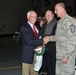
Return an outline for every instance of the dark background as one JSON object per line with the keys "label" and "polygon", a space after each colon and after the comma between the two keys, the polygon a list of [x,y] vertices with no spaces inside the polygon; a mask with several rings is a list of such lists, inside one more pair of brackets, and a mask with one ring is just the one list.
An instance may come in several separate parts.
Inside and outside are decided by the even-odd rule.
{"label": "dark background", "polygon": [[76,16],[76,0],[0,0],[0,75],[21,75],[21,43],[19,34],[19,30],[22,24],[26,22],[27,18],[26,20],[26,14],[28,11],[33,9],[34,10],[38,13],[38,17],[44,17],[45,11],[49,9],[53,10],[54,12],[54,7],[56,3],[60,2],[64,2],[66,5],[68,14],[72,16],[72,17]]}

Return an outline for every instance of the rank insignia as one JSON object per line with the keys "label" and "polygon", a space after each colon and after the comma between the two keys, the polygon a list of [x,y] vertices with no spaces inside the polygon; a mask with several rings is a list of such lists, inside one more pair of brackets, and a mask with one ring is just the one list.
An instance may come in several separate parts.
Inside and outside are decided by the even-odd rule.
{"label": "rank insignia", "polygon": [[72,24],[70,27],[70,30],[73,34],[76,30],[76,26]]}

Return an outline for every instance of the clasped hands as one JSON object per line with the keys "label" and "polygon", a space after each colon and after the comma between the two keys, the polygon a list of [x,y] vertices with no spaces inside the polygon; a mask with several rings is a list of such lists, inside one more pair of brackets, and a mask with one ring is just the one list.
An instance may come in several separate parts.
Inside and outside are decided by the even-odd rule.
{"label": "clasped hands", "polygon": [[44,42],[43,43],[44,45],[48,43],[50,40],[49,36],[45,36],[43,39]]}
{"label": "clasped hands", "polygon": [[39,48],[41,48],[47,44],[50,40],[49,36],[45,36],[43,39],[43,46],[37,46],[35,49],[35,50]]}

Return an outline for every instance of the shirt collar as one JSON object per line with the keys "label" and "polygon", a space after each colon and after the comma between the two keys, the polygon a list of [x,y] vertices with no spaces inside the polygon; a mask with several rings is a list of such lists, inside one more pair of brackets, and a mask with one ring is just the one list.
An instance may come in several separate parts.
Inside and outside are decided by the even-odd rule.
{"label": "shirt collar", "polygon": [[[28,22],[32,29],[33,29],[33,24],[28,21]],[[38,29],[36,28],[37,33],[39,33]],[[35,27],[36,27],[36,26],[35,25]]]}
{"label": "shirt collar", "polygon": [[28,22],[32,29],[33,29],[33,24],[28,21]]}

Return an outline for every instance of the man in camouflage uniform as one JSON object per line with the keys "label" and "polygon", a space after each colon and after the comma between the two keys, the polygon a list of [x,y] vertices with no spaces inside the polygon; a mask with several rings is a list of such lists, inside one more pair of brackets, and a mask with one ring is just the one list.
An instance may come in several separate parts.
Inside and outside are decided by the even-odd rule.
{"label": "man in camouflage uniform", "polygon": [[56,63],[56,75],[73,75],[75,71],[75,58],[76,44],[76,21],[74,21],[74,19],[66,13],[65,5],[62,3],[58,3],[57,5],[56,3],[55,9],[55,13],[59,18],[60,16],[60,20],[58,22],[56,31],[56,35],[54,36],[50,36],[50,40],[52,41],[56,41],[56,60],[57,58]]}

